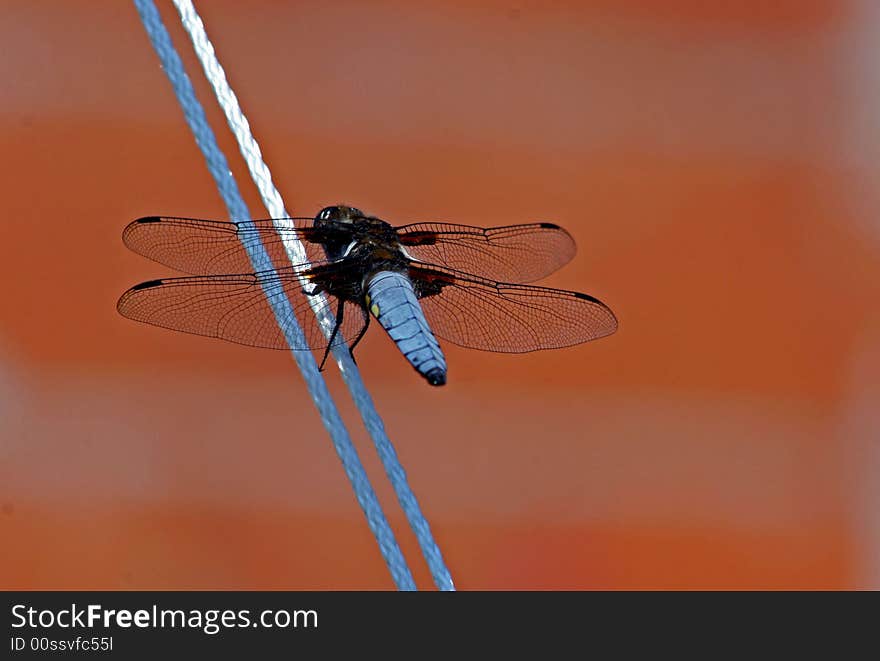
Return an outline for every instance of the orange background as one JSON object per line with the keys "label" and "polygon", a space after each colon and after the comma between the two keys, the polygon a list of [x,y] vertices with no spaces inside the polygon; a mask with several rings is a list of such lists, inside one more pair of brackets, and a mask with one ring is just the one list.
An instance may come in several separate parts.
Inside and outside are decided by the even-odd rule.
{"label": "orange background", "polygon": [[[874,183],[880,111],[880,71],[875,51],[880,15],[870,2],[637,2],[387,2],[199,2],[209,32],[291,212],[302,216],[339,201],[354,204],[395,224],[432,219],[488,226],[547,219],[569,228],[580,246],[576,259],[546,283],[592,293],[613,307],[622,324],[616,336],[576,348],[518,356],[484,354],[446,345],[450,383],[440,390],[425,385],[376,327],[359,347],[359,364],[459,588],[880,588],[880,533],[877,429],[880,364],[880,228]],[[148,213],[223,218],[225,211],[132,5],[15,2],[0,7],[2,185],[0,347],[0,586],[7,588],[393,588],[392,582],[289,354],[248,348],[135,324],[115,314],[115,299],[131,284],[171,273],[125,250],[119,235],[127,221]],[[326,375],[421,588],[430,578],[334,366]],[[264,212],[169,1],[159,5],[254,216]]]}

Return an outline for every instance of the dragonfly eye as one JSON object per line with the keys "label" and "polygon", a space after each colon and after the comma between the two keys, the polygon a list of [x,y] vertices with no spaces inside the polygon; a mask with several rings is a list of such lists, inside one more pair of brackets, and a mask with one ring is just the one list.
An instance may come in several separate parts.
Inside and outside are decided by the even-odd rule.
{"label": "dragonfly eye", "polygon": [[338,207],[326,207],[318,213],[317,219],[322,220],[331,220],[338,219],[339,213]]}
{"label": "dragonfly eye", "polygon": [[351,217],[356,218],[363,218],[364,216],[363,212],[359,209],[354,207],[350,207],[350,213]]}

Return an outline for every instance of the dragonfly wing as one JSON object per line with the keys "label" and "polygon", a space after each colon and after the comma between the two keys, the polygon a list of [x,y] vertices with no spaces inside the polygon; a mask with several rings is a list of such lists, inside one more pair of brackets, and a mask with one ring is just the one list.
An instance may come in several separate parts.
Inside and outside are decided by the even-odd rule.
{"label": "dragonfly wing", "polygon": [[[326,256],[318,240],[326,237],[328,230],[315,228],[313,218],[270,219],[233,222],[174,217],[151,216],[138,219],[130,223],[123,232],[123,242],[133,251],[176,270],[197,275],[224,273],[243,273],[255,271],[244,245],[247,242],[262,242],[276,269],[292,264],[284,245],[301,241],[306,252],[295,261],[323,261]],[[287,228],[277,229],[276,224],[285,224]]]}
{"label": "dragonfly wing", "polygon": [[[327,347],[328,340],[312,308],[314,297],[305,293],[299,277],[310,278],[309,269],[298,273],[294,268],[278,272],[274,271],[224,276],[195,276],[155,280],[139,284],[126,291],[118,301],[117,308],[122,315],[134,320],[174,330],[222,339],[250,346],[278,349],[310,350]],[[324,294],[317,298],[318,312],[334,324],[341,304],[343,308],[343,320],[333,345],[353,341],[366,325],[366,314],[360,305]],[[288,328],[294,319],[302,330],[302,337],[289,345],[282,328]],[[273,306],[279,310],[281,316],[276,316]],[[307,282],[305,290],[309,290],[311,285]]]}
{"label": "dragonfly wing", "polygon": [[409,274],[420,297],[419,302],[436,336],[460,346],[493,352],[518,353],[571,346],[610,335],[617,330],[617,321],[612,311],[601,301],[586,294],[523,284],[501,283],[438,267],[411,264]]}
{"label": "dragonfly wing", "polygon": [[532,282],[547,276],[569,262],[577,251],[574,240],[563,228],[551,223],[538,223],[489,228],[485,228],[439,223],[419,223],[396,228],[399,240],[407,254],[418,261],[439,265],[488,279],[514,283]]}

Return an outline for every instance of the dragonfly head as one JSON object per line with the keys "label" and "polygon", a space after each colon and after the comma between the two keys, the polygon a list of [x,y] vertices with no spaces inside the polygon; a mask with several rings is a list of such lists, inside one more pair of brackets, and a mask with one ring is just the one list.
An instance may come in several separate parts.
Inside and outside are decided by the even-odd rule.
{"label": "dragonfly head", "polygon": [[356,220],[365,217],[362,211],[354,207],[343,205],[327,206],[319,212],[315,218],[316,224],[327,223],[346,223],[351,224]]}

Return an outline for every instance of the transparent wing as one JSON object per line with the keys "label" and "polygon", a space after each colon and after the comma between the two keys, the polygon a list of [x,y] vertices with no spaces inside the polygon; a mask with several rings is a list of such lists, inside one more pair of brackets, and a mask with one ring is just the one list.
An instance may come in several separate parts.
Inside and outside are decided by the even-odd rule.
{"label": "transparent wing", "polygon": [[[288,228],[277,230],[272,219],[232,222],[175,217],[152,216],[138,219],[129,224],[123,232],[123,241],[132,250],[148,258],[180,271],[195,274],[250,272],[253,267],[242,244],[246,241],[261,241],[276,268],[291,265],[284,245],[292,240],[302,241],[307,259],[314,262],[325,260],[323,242],[335,240],[345,242],[349,237],[344,228],[315,228],[313,218],[296,218],[280,219]],[[409,255],[419,261],[438,264],[486,278],[509,282],[531,282],[547,276],[571,260],[576,250],[573,239],[564,229],[549,222],[490,228],[483,228],[442,223],[419,223],[396,228],[401,243]]]}
{"label": "transparent wing", "polygon": [[518,283],[531,282],[545,277],[570,261],[576,252],[575,240],[562,228],[552,223],[538,223],[489,228],[483,228],[441,223],[419,223],[395,228],[401,244],[409,255],[418,261],[435,264],[481,277],[505,282]]}
{"label": "transparent wing", "polygon": [[420,297],[420,304],[435,334],[440,338],[464,347],[496,352],[517,353],[571,346],[610,335],[617,330],[617,321],[612,311],[598,299],[581,293],[522,284],[500,283],[443,268],[411,264],[410,276]]}
{"label": "transparent wing", "polygon": [[[250,346],[278,349],[289,348],[281,326],[287,327],[294,318],[303,330],[303,337],[290,348],[297,350],[321,349],[327,346],[328,341],[319,323],[294,269],[234,275],[195,276],[154,280],[136,285],[124,293],[116,305],[120,314],[133,320],[188,333],[218,338]],[[343,307],[342,322],[333,344],[353,341],[363,329],[367,321],[365,312],[360,305],[324,294],[319,308],[335,321],[341,303]],[[335,263],[320,265],[325,277],[331,276]],[[284,310],[279,320],[269,303],[269,298]],[[310,269],[300,273],[309,279]]]}
{"label": "transparent wing", "polygon": [[308,260],[315,262],[325,260],[326,256],[318,239],[325,239],[332,230],[315,228],[313,218],[289,218],[278,221],[288,225],[287,229],[277,230],[272,219],[231,222],[187,218],[151,216],[138,219],[130,223],[123,231],[123,243],[133,251],[176,270],[197,275],[217,273],[251,273],[254,269],[242,242],[262,241],[275,267],[291,266],[285,248],[285,242],[296,240],[303,242]]}

